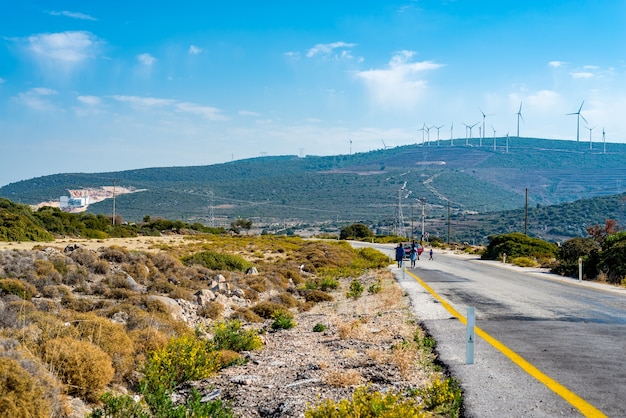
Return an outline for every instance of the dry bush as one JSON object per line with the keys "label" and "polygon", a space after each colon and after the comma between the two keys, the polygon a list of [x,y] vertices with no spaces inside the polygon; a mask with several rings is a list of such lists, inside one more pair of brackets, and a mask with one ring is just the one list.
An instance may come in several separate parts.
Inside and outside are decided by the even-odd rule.
{"label": "dry bush", "polygon": [[381,364],[387,364],[389,361],[389,355],[385,350],[371,348],[366,350],[366,354],[373,362]]}
{"label": "dry bush", "polygon": [[106,260],[97,260],[93,265],[93,272],[97,274],[104,275],[108,274],[110,270],[110,263]]}
{"label": "dry bush", "polygon": [[66,390],[69,395],[75,395],[89,402],[96,402],[103,389],[110,383],[114,375],[114,370],[111,364],[111,359],[106,353],[96,346],[86,341],[66,337],[53,339],[45,342],[43,346],[43,360],[47,363],[51,370],[66,386]]}
{"label": "dry bush", "polygon": [[69,310],[73,310],[77,312],[89,312],[95,309],[94,302],[92,299],[81,297],[76,297],[74,294],[70,293],[64,295],[61,299],[61,304],[64,308]]}
{"label": "dry bush", "polygon": [[381,310],[391,310],[396,308],[402,305],[403,301],[403,296],[404,294],[402,290],[395,282],[391,282],[391,283],[387,285],[383,285],[382,290],[376,295],[380,305]]}
{"label": "dry bush", "polygon": [[62,279],[61,274],[56,270],[54,265],[51,261],[44,259],[35,259],[34,262],[35,273],[39,279],[47,280],[52,283],[60,283]]}
{"label": "dry bush", "polygon": [[340,320],[336,325],[338,332],[340,338],[345,340],[358,338],[362,335],[363,331],[362,326],[362,322],[359,320],[355,320],[347,322],[344,322]]}
{"label": "dry bush", "polygon": [[291,294],[283,292],[279,294],[272,297],[270,301],[280,304],[288,308],[293,308],[297,306],[298,306],[298,302]]}
{"label": "dry bush", "polygon": [[165,294],[172,292],[175,288],[176,286],[165,279],[156,279],[148,286],[148,290],[152,292],[160,293]]}
{"label": "dry bush", "polygon": [[339,387],[356,386],[362,383],[364,380],[363,376],[356,370],[341,370],[339,371],[330,371],[326,373],[324,377],[324,381],[327,385],[335,387]]}
{"label": "dry bush", "polygon": [[144,364],[147,359],[149,354],[166,346],[169,338],[163,333],[150,327],[151,328],[137,329],[129,332],[128,334],[133,342],[134,350],[134,360],[136,365]]}
{"label": "dry bush", "polygon": [[188,301],[192,301],[196,300],[196,298],[192,292],[190,290],[180,287],[176,286],[171,292],[169,292],[168,296],[173,299],[183,299]]}
{"label": "dry bush", "polygon": [[300,303],[298,307],[298,310],[301,312],[307,312],[311,310],[315,305],[315,302],[313,302],[309,301],[309,302]]}
{"label": "dry bush", "polygon": [[218,350],[218,360],[222,368],[228,367],[239,362],[245,358],[241,354],[235,351],[231,350]]}
{"label": "dry bush", "polygon": [[316,303],[326,301],[332,301],[334,300],[333,296],[328,293],[321,290],[316,289],[306,290],[303,289],[298,292],[304,297],[307,302],[312,302]]}
{"label": "dry bush", "polygon": [[243,280],[249,288],[259,293],[267,292],[267,286],[266,279],[262,276],[250,275]]}
{"label": "dry bush", "polygon": [[251,308],[251,310],[262,318],[267,319],[271,319],[274,312],[287,309],[284,305],[277,303],[268,301],[264,301],[258,303]]}
{"label": "dry bush", "polygon": [[93,270],[95,263],[99,260],[97,255],[95,252],[85,248],[80,248],[71,252],[69,256],[73,261],[82,266],[88,269]]}
{"label": "dry bush", "polygon": [[418,357],[418,348],[413,344],[401,344],[393,347],[391,355],[389,357],[390,362],[397,367],[403,378],[408,378],[412,369],[413,369]]}
{"label": "dry bush", "polygon": [[129,255],[130,253],[128,249],[120,246],[115,245],[111,245],[111,246],[99,249],[100,254],[100,258],[106,260],[110,262],[121,263],[129,261]]}
{"label": "dry bush", "polygon": [[259,293],[251,289],[243,289],[245,299],[247,299],[254,302],[258,301],[259,297]]}
{"label": "dry bush", "polygon": [[76,327],[81,339],[88,341],[97,346],[110,356],[115,373],[115,381],[120,382],[132,371],[133,363],[134,348],[132,339],[128,336],[124,327],[120,324],[112,322],[106,318],[101,317],[94,314],[83,314],[75,316],[71,323]]}
{"label": "dry bush", "polygon": [[205,318],[209,318],[213,320],[217,320],[222,318],[224,310],[224,305],[219,302],[215,301],[211,301],[210,303],[205,306],[201,306],[197,311],[198,315]]}
{"label": "dry bush", "polygon": [[259,323],[263,322],[263,318],[250,309],[248,308],[237,308],[231,315],[231,319],[238,319],[250,323]]}
{"label": "dry bush", "polygon": [[6,357],[0,356],[0,376],[2,376],[0,387],[0,410],[3,417],[19,417],[48,418],[51,414],[52,407],[49,399],[46,399],[43,388],[38,383],[38,379],[23,368],[18,361]]}

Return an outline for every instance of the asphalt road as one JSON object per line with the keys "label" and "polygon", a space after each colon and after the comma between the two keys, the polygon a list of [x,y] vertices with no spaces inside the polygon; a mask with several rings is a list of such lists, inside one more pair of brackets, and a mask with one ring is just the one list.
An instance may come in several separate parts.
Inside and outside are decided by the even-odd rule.
{"label": "asphalt road", "polygon": [[[524,269],[469,257],[436,253],[433,262],[422,256],[415,269],[393,268],[397,279],[410,297],[415,314],[437,342],[437,350],[442,361],[460,381],[464,391],[466,417],[556,417],[597,416],[626,417],[626,289],[585,282],[549,274],[536,269]],[[465,317],[470,306],[475,308],[477,337],[474,346],[473,364],[468,364]],[[391,256],[394,246],[372,245]]]}

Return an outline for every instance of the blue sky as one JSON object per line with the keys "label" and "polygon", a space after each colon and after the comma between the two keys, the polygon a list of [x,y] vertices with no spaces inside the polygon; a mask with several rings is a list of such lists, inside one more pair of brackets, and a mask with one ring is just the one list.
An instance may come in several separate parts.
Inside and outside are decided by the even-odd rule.
{"label": "blue sky", "polygon": [[24,1],[3,3],[0,20],[0,184],[65,172],[103,172],[149,167],[204,165],[267,155],[329,155],[354,153],[395,146],[437,140],[436,127],[425,133],[420,128],[440,125],[440,139],[466,138],[465,124],[471,125],[474,139],[517,134],[517,113],[522,103],[520,136],[575,140],[577,116],[565,114],[577,112],[583,100],[580,140],[588,144],[591,127],[592,141],[601,143],[604,128],[607,142],[626,142],[625,112],[626,108],[626,1],[533,1],[337,1],[180,1]]}

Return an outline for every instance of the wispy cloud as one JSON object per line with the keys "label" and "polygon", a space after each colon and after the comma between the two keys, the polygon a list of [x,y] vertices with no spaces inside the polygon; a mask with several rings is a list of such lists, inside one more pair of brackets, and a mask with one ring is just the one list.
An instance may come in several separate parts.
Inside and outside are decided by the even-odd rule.
{"label": "wispy cloud", "polygon": [[138,61],[142,64],[146,66],[151,66],[156,62],[156,58],[151,55],[152,54],[146,53],[142,53],[144,54],[140,54],[136,57]]}
{"label": "wispy cloud", "polygon": [[82,31],[67,31],[58,33],[47,33],[32,35],[25,39],[27,51],[36,59],[45,61],[51,63],[60,63],[66,65],[75,65],[91,58],[95,57],[100,40],[90,32]]}
{"label": "wispy cloud", "polygon": [[582,71],[578,72],[571,72],[570,75],[572,78],[577,79],[586,79],[593,78],[594,76],[594,74],[590,72]]}
{"label": "wispy cloud", "polygon": [[38,88],[33,88],[25,92],[19,93],[15,98],[17,101],[31,109],[41,111],[53,110],[55,107],[48,97],[58,95],[57,91],[52,89],[40,87]]}
{"label": "wispy cloud", "polygon": [[560,61],[554,60],[556,61],[552,61],[548,62],[548,66],[552,67],[553,68],[559,68],[566,65],[566,62]]}
{"label": "wispy cloud", "polygon": [[102,99],[96,96],[79,96],[78,95],[77,100],[83,104],[91,106],[96,106],[102,103]]}
{"label": "wispy cloud", "polygon": [[2,78],[0,78],[0,84],[2,84],[6,82],[6,79]]}
{"label": "wispy cloud", "polygon": [[338,49],[342,50],[340,54],[335,54],[334,57],[351,58],[350,51],[346,51],[346,49],[350,49],[357,45],[353,43],[339,42],[333,42],[335,43],[318,44],[308,50],[306,54],[307,58],[311,58],[317,55],[328,56],[326,57],[333,55],[334,51]]}
{"label": "wispy cloud", "polygon": [[188,51],[189,54],[192,55],[197,55],[205,51],[204,50],[204,49],[200,47],[194,45],[190,45]]}
{"label": "wispy cloud", "polygon": [[82,13],[78,12],[64,11],[50,11],[49,14],[55,16],[62,16],[72,18],[74,19],[85,20],[97,21],[97,19],[89,15]]}
{"label": "wispy cloud", "polygon": [[227,120],[228,118],[222,114],[222,112],[219,108],[170,99],[166,99],[150,97],[131,96],[121,95],[116,95],[114,96],[110,96],[110,98],[119,102],[127,103],[137,108],[142,108],[146,109],[153,108],[169,109],[176,112],[195,115],[210,120]]}
{"label": "wispy cloud", "polygon": [[244,116],[250,116],[257,117],[261,116],[261,114],[257,112],[245,110],[240,110],[238,113],[239,115]]}
{"label": "wispy cloud", "polygon": [[427,86],[427,82],[423,77],[424,72],[435,70],[444,66],[430,61],[412,62],[414,51],[403,50],[394,55],[389,62],[386,69],[374,69],[356,73],[357,78],[362,80],[367,87],[373,100],[379,104],[391,107],[404,107],[413,105],[421,98],[424,91]]}
{"label": "wispy cloud", "polygon": [[209,120],[226,120],[227,118],[221,114],[221,110],[215,107],[203,106],[191,103],[185,102],[180,102],[175,105],[176,109],[182,112],[194,114],[202,117]]}
{"label": "wispy cloud", "polygon": [[120,95],[115,95],[110,97],[120,102],[128,103],[139,106],[146,107],[161,107],[170,105],[176,103],[176,100],[167,99],[163,99],[147,97],[132,96]]}

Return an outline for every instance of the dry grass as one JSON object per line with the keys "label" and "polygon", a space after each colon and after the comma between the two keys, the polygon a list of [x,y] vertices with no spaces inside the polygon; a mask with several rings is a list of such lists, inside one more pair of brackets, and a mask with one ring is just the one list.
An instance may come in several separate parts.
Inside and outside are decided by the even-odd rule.
{"label": "dry grass", "polygon": [[355,386],[363,383],[364,379],[362,375],[358,371],[354,370],[339,370],[335,371],[330,371],[324,375],[324,381],[327,385],[335,387],[340,387]]}

